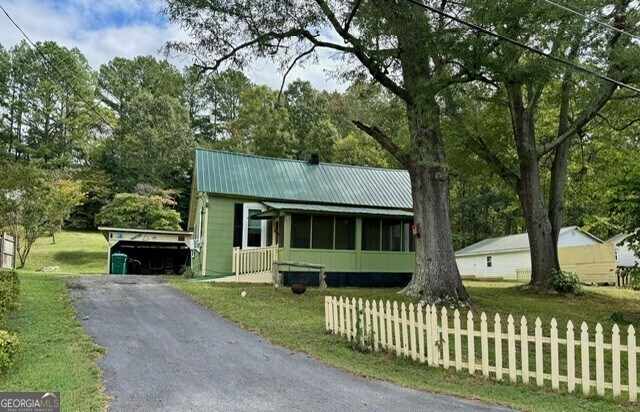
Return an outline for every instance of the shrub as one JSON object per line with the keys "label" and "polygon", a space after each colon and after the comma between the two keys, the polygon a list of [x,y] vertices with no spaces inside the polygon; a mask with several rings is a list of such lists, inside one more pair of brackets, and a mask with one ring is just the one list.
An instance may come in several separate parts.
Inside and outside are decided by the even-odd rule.
{"label": "shrub", "polygon": [[191,267],[187,266],[183,266],[180,271],[181,272],[180,274],[186,278],[193,278],[195,277],[195,273]]}
{"label": "shrub", "polygon": [[0,373],[4,373],[8,371],[13,365],[14,358],[19,348],[19,342],[16,335],[12,333],[8,332],[4,330],[0,330]]}
{"label": "shrub", "polygon": [[578,275],[572,272],[565,271],[561,270],[553,270],[551,284],[555,290],[561,293],[575,293],[578,289],[579,279]]}
{"label": "shrub", "polygon": [[635,290],[640,290],[640,268],[638,267],[632,268],[634,269],[629,270],[628,275],[629,277],[627,286]]}
{"label": "shrub", "polygon": [[0,270],[0,326],[4,326],[6,322],[6,316],[11,312],[17,309],[19,305],[19,296],[20,290],[19,279],[16,271],[12,270]]}

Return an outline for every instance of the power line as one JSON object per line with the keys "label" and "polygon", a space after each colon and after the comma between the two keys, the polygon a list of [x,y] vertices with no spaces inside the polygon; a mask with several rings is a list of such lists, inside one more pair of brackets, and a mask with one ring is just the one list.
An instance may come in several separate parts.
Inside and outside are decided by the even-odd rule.
{"label": "power line", "polygon": [[587,20],[622,34],[626,35],[635,39],[640,40],[640,36],[638,36],[618,28],[612,25],[602,21],[598,20],[567,6],[555,2],[550,0],[541,0],[548,4],[559,8],[563,10],[583,18]]}
{"label": "power line", "polygon": [[101,120],[105,124],[115,132],[114,126],[107,120],[104,117],[95,107],[92,102],[86,99],[67,79],[62,73],[45,54],[39,47],[12,18],[2,4],[0,4],[0,8],[13,25],[19,30],[25,39],[29,42],[45,61],[57,74],[60,78],[81,100],[85,102],[88,106]]}
{"label": "power line", "polygon": [[576,64],[535,48],[526,44],[503,35],[484,28],[476,24],[472,23],[433,7],[416,0],[407,0],[407,1],[441,16],[457,22],[473,29],[477,31],[491,36],[549,59],[573,68],[581,72],[586,73],[615,84],[620,87],[628,89],[640,94],[640,89],[619,81],[607,76],[588,69]]}

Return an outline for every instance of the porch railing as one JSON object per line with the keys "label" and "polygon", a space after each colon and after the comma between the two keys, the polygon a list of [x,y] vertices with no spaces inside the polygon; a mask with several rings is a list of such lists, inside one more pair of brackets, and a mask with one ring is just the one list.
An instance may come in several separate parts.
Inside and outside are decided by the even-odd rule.
{"label": "porch railing", "polygon": [[241,282],[243,276],[256,275],[271,274],[273,262],[278,260],[278,247],[276,245],[267,247],[248,249],[241,249],[237,247],[233,248],[232,263],[233,271],[236,277],[236,281]]}

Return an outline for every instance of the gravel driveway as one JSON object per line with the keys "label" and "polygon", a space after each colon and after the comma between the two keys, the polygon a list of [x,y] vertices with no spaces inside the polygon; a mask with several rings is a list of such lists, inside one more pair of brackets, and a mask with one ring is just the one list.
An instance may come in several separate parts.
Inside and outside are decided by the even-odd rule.
{"label": "gravel driveway", "polygon": [[400,387],[384,382],[355,377],[303,355],[268,343],[258,336],[244,330],[210,312],[158,278],[135,276],[86,276],[69,280],[71,294],[85,329],[107,352],[99,364],[104,373],[108,395],[114,398],[109,411],[244,411],[255,410],[288,411],[395,411],[496,410],[492,406],[453,397],[432,394]]}

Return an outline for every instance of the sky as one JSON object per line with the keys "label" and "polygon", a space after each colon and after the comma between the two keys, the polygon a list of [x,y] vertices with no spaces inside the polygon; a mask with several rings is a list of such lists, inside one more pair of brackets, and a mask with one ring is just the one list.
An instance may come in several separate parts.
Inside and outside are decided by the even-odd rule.
{"label": "sky", "polygon": [[[139,55],[151,55],[160,59],[164,58],[161,48],[166,41],[189,38],[187,34],[178,27],[171,25],[161,12],[162,4],[159,0],[0,0],[1,4],[18,24],[33,41],[53,40],[66,47],[76,47],[82,51],[94,69],[116,57],[132,58]],[[298,78],[310,81],[317,89],[343,91],[347,85],[327,75],[325,71],[332,67],[329,58],[321,58],[319,63],[314,64],[308,63],[303,67],[296,67],[287,78],[287,83]],[[279,89],[282,79],[282,74],[274,64],[262,61],[254,64],[244,72],[253,82]],[[22,40],[23,36],[4,14],[0,14],[0,44],[8,49]],[[168,59],[181,69],[193,61],[188,56],[173,56]]]}

